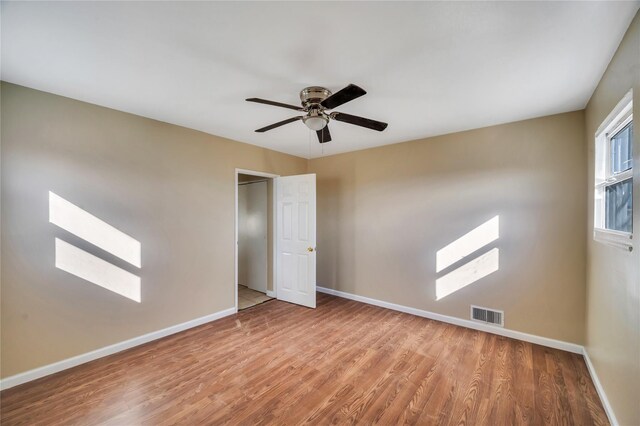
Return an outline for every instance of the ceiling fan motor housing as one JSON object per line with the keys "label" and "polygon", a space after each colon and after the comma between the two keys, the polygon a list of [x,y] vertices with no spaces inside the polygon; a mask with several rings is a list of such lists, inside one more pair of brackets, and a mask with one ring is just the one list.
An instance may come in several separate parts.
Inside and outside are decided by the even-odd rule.
{"label": "ceiling fan motor housing", "polygon": [[332,92],[325,88],[317,86],[313,86],[303,89],[300,93],[300,98],[305,109],[325,109],[319,104],[324,100],[330,96],[331,96]]}

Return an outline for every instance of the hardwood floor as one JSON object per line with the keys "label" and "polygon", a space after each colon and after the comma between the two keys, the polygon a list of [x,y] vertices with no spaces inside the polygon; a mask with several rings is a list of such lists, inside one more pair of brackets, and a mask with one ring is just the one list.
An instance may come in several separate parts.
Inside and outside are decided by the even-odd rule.
{"label": "hardwood floor", "polygon": [[312,310],[278,301],[270,301],[232,316],[2,392],[0,396],[2,424],[106,424],[110,425],[227,424],[413,424],[500,425],[523,424],[607,424],[606,416],[581,356],[334,297],[318,293],[318,309]]}

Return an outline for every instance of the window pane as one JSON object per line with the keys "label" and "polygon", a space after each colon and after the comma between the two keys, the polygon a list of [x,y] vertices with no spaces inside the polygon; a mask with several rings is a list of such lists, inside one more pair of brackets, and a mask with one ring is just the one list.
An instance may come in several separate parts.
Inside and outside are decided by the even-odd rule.
{"label": "window pane", "polygon": [[632,187],[633,189],[632,179],[628,179],[606,187],[606,203],[605,226],[608,229],[632,233]]}
{"label": "window pane", "polygon": [[611,148],[611,172],[614,174],[622,172],[631,168],[632,166],[632,152],[633,130],[633,122],[631,122],[621,130],[610,138]]}

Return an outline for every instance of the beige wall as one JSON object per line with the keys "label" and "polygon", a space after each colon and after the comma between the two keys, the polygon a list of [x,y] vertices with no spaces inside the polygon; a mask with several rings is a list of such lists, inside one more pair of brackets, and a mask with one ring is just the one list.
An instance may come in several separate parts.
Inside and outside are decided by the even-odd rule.
{"label": "beige wall", "polygon": [[[640,15],[637,14],[586,108],[586,138],[589,153],[588,162],[589,170],[587,183],[588,203],[588,227],[586,231],[588,244],[587,291],[587,317],[586,348],[618,420],[623,425],[640,425],[640,247],[637,236],[640,225],[640,155],[640,128],[637,124],[640,116]],[[607,246],[593,240],[594,135],[597,129],[616,105],[631,88],[634,92],[634,118],[636,122],[633,147],[634,159],[634,226],[636,235],[634,251],[630,253],[618,248]]]}
{"label": "beige wall", "polygon": [[[306,173],[306,160],[124,113],[9,84],[2,83],[2,201],[2,254],[1,287],[2,378],[134,337],[216,312],[234,306],[234,200],[236,167],[285,175]],[[143,267],[139,270],[48,222],[48,191],[52,191],[141,242]],[[142,277],[142,303],[137,303],[54,268],[54,241],[57,237]]]}
{"label": "beige wall", "polygon": [[[584,114],[580,111],[311,160],[308,172],[317,173],[318,197],[318,285],[442,314],[468,319],[471,304],[504,310],[506,328],[581,344],[584,334],[585,280],[585,211],[586,149],[584,143]],[[467,261],[462,261],[442,273],[436,273],[436,252],[497,215],[500,223],[500,238],[480,251],[499,248],[499,270],[440,300],[436,300],[436,280]]]}

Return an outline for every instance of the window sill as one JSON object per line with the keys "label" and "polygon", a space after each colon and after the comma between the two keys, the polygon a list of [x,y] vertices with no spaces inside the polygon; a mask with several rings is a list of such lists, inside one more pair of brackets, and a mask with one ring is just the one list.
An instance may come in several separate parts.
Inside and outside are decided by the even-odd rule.
{"label": "window sill", "polygon": [[598,242],[620,248],[629,251],[633,251],[633,235],[629,233],[617,231],[607,229],[603,229],[595,228],[594,231],[594,240]]}

